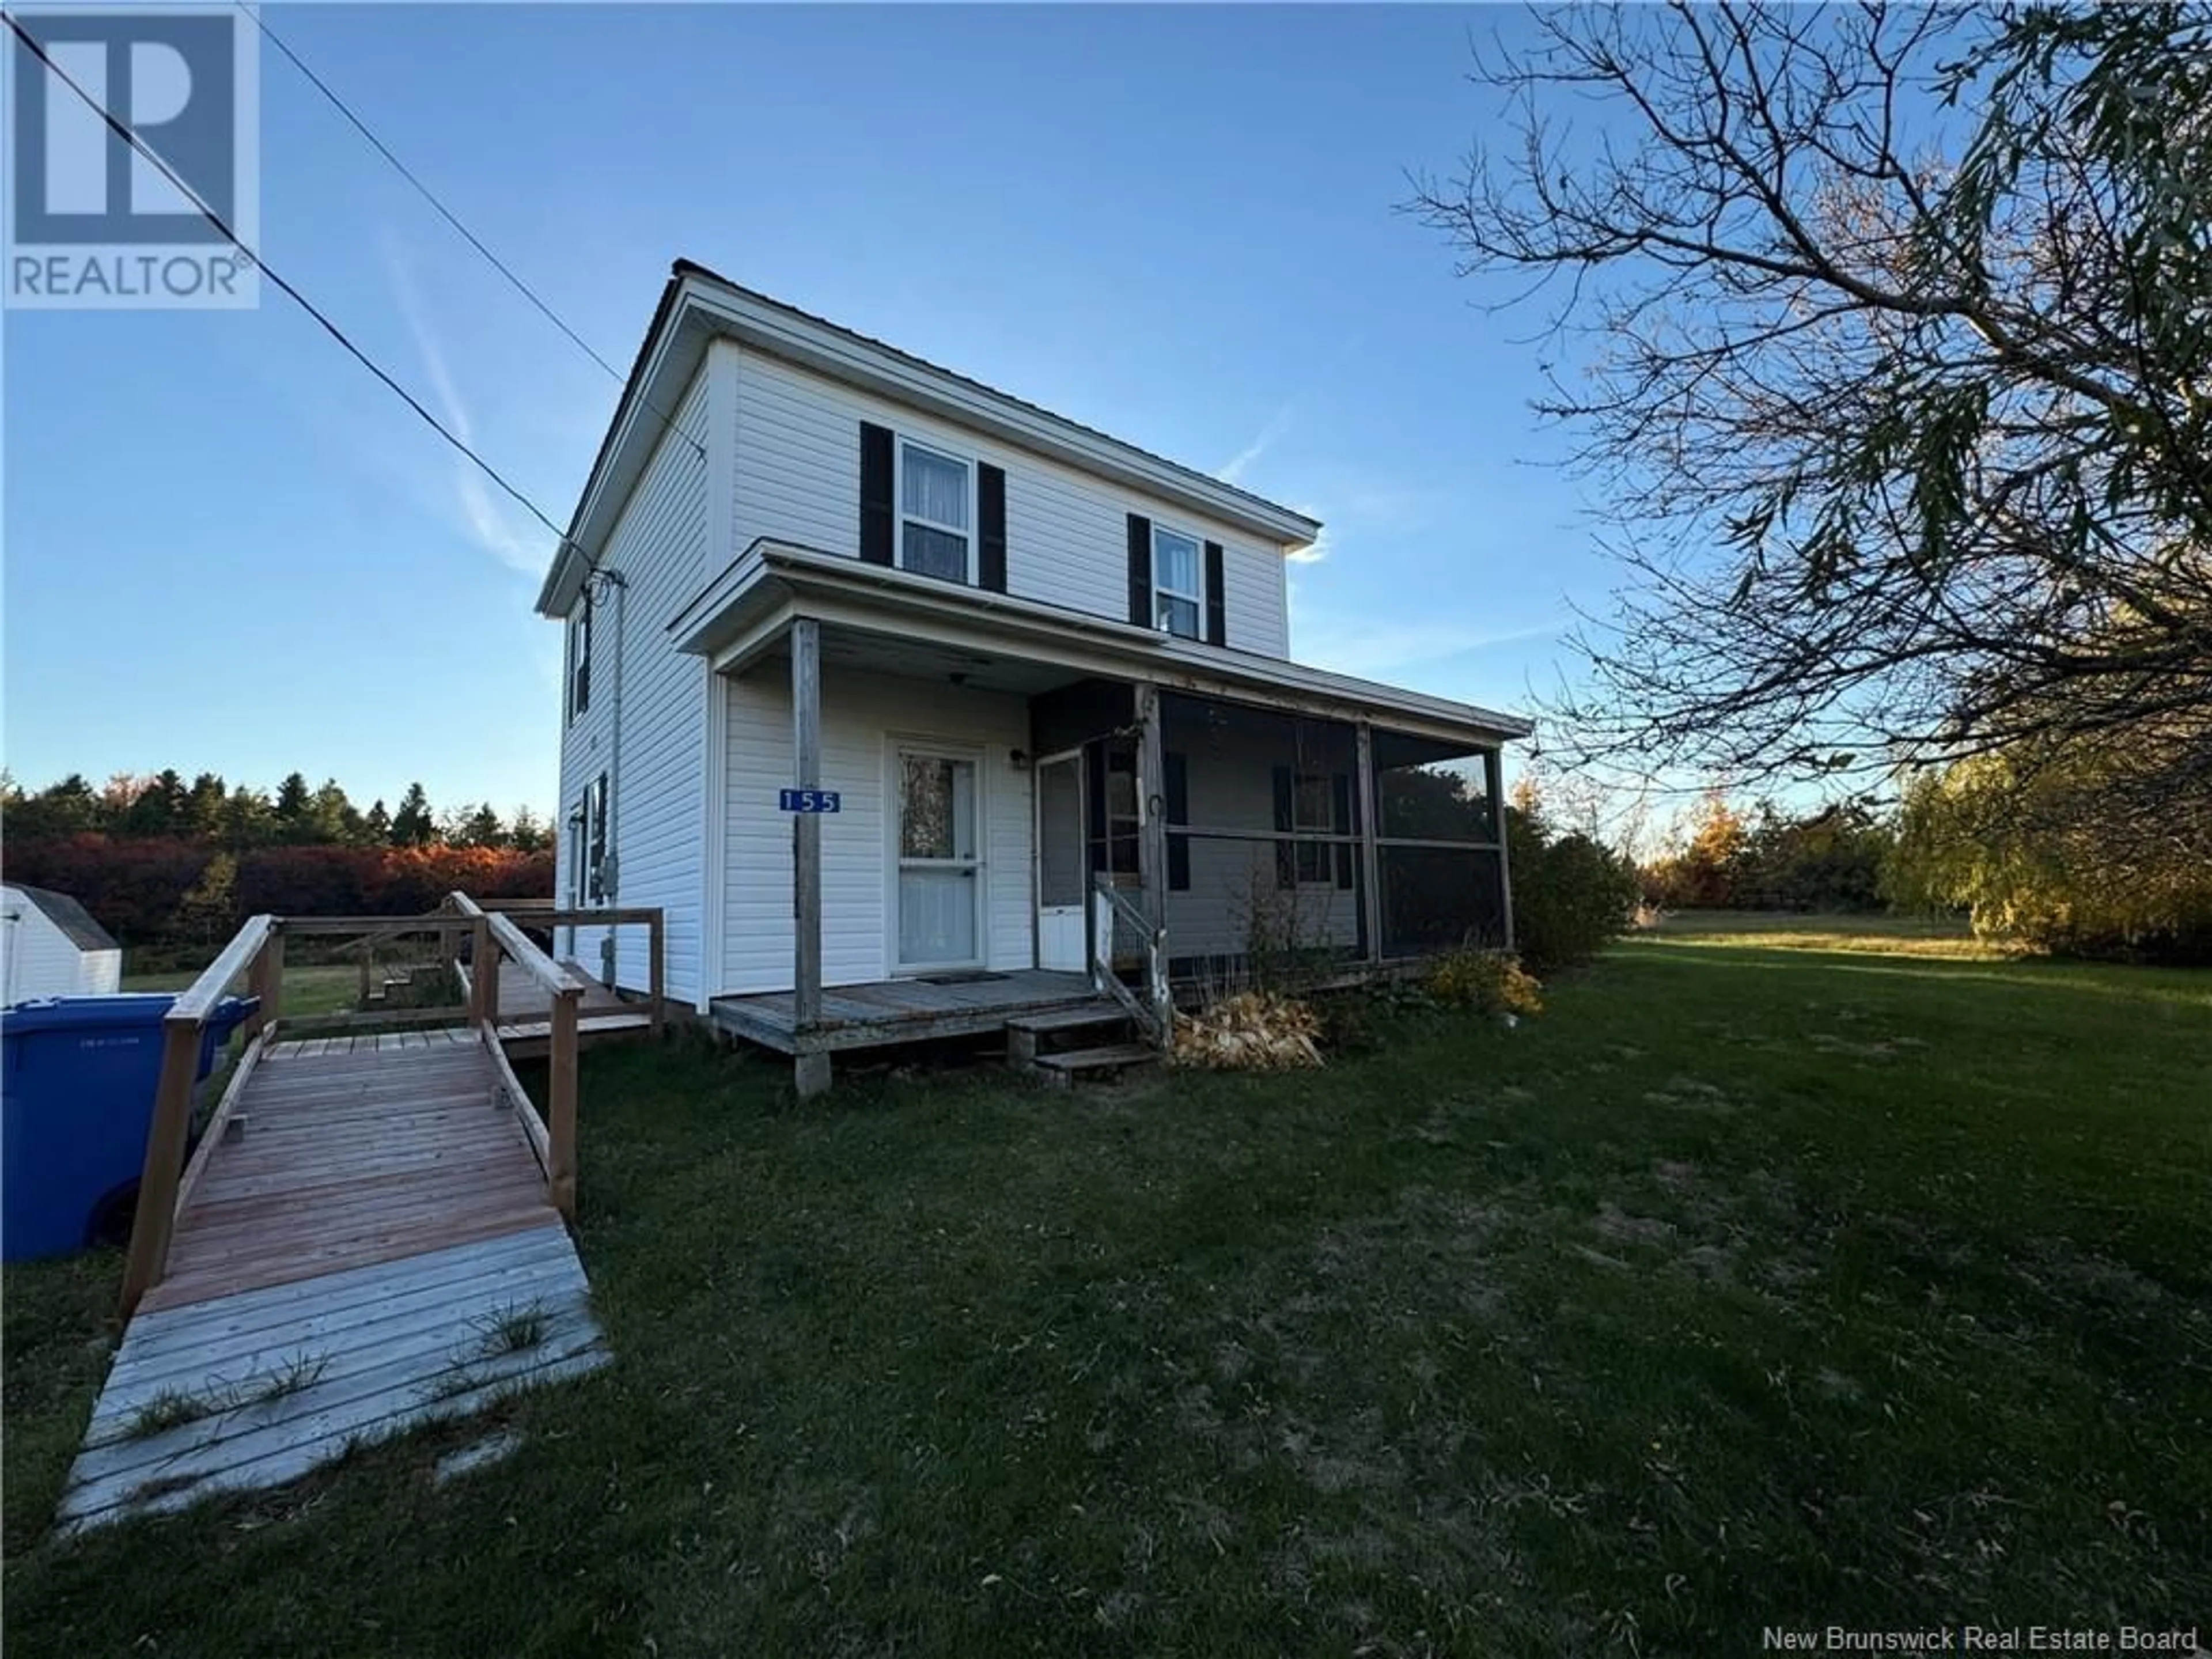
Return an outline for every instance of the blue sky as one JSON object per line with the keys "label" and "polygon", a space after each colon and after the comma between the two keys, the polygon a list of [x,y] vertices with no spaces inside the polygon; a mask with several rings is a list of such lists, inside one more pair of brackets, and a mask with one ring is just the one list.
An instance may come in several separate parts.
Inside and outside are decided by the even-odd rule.
{"label": "blue sky", "polygon": [[[1518,27],[1516,14],[1486,9],[915,9],[275,7],[270,22],[607,360],[625,368],[675,255],[1322,517],[1326,556],[1293,568],[1293,652],[1302,659],[1498,707],[1553,682],[1569,597],[1595,604],[1607,582],[1553,434],[1528,414],[1542,357],[1529,313],[1486,316],[1437,240],[1395,212],[1407,167],[1448,169],[1496,112],[1464,79],[1469,34]],[[422,779],[436,804],[553,805],[559,633],[529,608],[551,542],[272,289],[255,313],[9,313],[5,321],[5,761],[23,781],[178,765],[271,786],[289,769],[337,776],[362,803]],[[547,511],[566,521],[618,387],[502,283],[272,50],[263,52],[262,225],[266,256]]]}

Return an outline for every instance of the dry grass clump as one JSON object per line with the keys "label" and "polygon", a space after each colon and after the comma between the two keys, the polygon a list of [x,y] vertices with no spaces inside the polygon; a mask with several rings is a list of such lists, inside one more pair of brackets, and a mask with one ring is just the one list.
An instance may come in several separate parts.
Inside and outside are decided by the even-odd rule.
{"label": "dry grass clump", "polygon": [[1170,1057],[1176,1065],[1210,1069],[1273,1071],[1315,1067],[1323,1064],[1317,1041],[1322,1027],[1319,1015],[1304,1002],[1267,992],[1248,991],[1217,1001],[1198,1014],[1176,1017]]}

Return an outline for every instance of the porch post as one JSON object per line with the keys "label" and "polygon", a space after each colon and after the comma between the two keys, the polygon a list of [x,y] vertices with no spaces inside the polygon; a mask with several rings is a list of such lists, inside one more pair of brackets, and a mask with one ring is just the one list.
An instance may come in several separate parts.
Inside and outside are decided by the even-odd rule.
{"label": "porch post", "polygon": [[1166,924],[1168,862],[1165,797],[1166,780],[1159,692],[1157,684],[1141,682],[1135,689],[1135,713],[1139,729],[1137,760],[1139,825],[1139,872],[1143,908],[1147,927],[1148,1001],[1165,1017],[1167,974],[1163,945]]}
{"label": "porch post", "polygon": [[[805,1053],[805,1042],[819,1022],[821,1009],[821,820],[817,813],[792,813],[793,851],[794,981],[793,987],[794,1035],[800,1047],[794,1070],[802,1096],[827,1086],[828,1056]],[[811,790],[821,787],[819,623],[815,618],[795,618],[790,634],[795,788]]]}
{"label": "porch post", "polygon": [[1382,958],[1379,871],[1377,799],[1373,764],[1372,727],[1369,721],[1360,720],[1355,724],[1356,802],[1360,833],[1358,849],[1363,927],[1367,939],[1366,960],[1371,964],[1379,964]]}
{"label": "porch post", "polygon": [[1494,747],[1484,751],[1486,785],[1492,805],[1498,842],[1500,900],[1503,910],[1502,922],[1505,951],[1510,953],[1515,948],[1512,899],[1508,846],[1507,806],[1503,790],[1502,750]]}

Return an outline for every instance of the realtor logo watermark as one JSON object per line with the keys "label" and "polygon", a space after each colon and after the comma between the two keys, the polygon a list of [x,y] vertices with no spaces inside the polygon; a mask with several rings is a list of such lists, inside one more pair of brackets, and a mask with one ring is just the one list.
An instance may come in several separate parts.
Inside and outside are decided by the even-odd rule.
{"label": "realtor logo watermark", "polygon": [[[9,7],[9,15],[39,46],[35,52],[11,31],[5,222],[5,304],[23,308],[243,308],[258,304],[258,270],[200,210],[203,203],[249,248],[258,246],[258,34],[252,22],[229,7]],[[161,160],[158,167],[115,132],[110,116]]]}

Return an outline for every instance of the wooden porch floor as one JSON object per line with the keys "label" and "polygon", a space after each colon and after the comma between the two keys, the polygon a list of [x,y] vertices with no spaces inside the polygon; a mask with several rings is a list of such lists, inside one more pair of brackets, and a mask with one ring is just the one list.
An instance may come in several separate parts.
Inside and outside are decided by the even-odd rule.
{"label": "wooden porch floor", "polygon": [[282,1483],[362,1440],[480,1406],[495,1392],[590,1370],[608,1358],[589,1309],[585,1276],[496,1061],[473,1030],[278,1042],[261,1055],[237,1096],[231,1119],[243,1129],[207,1147],[183,1192],[165,1277],[145,1294],[117,1352],[61,1508],[65,1528],[185,1504],[212,1491]]}
{"label": "wooden porch floor", "polygon": [[[501,962],[498,1032],[503,1044],[520,1057],[542,1051],[550,1036],[551,994],[526,970],[512,961]],[[627,1000],[592,979],[578,963],[569,961],[562,963],[586,987],[578,1007],[579,1042],[645,1033],[651,1029],[651,1013],[642,1006]],[[465,991],[468,984],[468,969],[459,969]]]}
{"label": "wooden porch floor", "polygon": [[724,1031],[784,1054],[842,1051],[994,1031],[1014,1016],[1086,1006],[1103,1001],[1084,974],[1030,969],[1001,973],[901,979],[823,989],[822,1024],[803,1040],[796,1034],[793,994],[781,992],[718,997],[712,1003],[715,1023]]}

